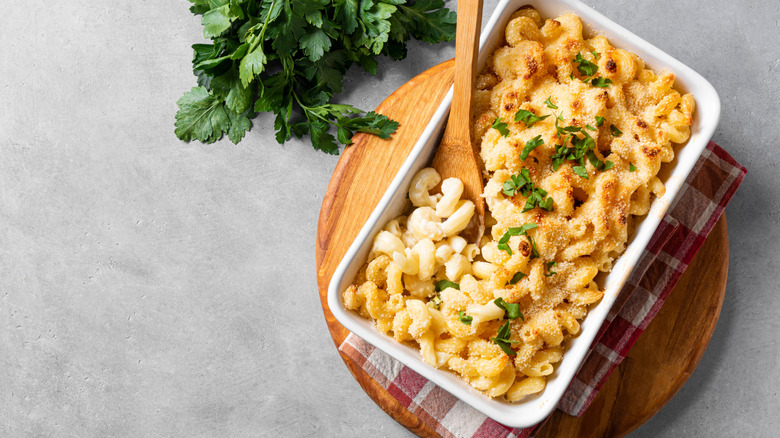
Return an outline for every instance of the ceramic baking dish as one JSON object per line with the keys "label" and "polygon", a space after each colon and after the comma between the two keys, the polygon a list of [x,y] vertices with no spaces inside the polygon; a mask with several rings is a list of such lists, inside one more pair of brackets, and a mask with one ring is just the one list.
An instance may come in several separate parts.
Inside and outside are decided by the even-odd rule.
{"label": "ceramic baking dish", "polygon": [[344,308],[341,296],[365,261],[372,245],[373,238],[386,222],[401,214],[405,204],[407,190],[414,173],[429,165],[444,128],[452,98],[452,89],[447,95],[372,214],[351,246],[335,272],[328,289],[328,306],[338,321],[355,334],[382,350],[460,399],[497,421],[510,427],[529,427],[543,420],[553,411],[584,359],[601,325],[634,267],[679,190],[716,129],[720,115],[720,100],[715,90],[708,81],[688,67],[577,0],[504,0],[497,7],[482,33],[479,62],[481,71],[489,55],[503,42],[503,31],[512,13],[524,5],[534,6],[546,20],[572,11],[583,21],[585,38],[602,33],[613,46],[637,53],[653,71],[669,70],[676,75],[675,89],[693,94],[697,104],[689,142],[683,147],[677,147],[675,160],[663,167],[659,176],[666,184],[666,194],[654,201],[648,214],[636,229],[625,252],[615,264],[611,273],[604,278],[605,295],[582,322],[580,335],[567,343],[564,358],[550,377],[544,392],[517,403],[512,403],[490,398],[474,389],[452,372],[433,368],[423,361],[417,349],[398,343],[392,338],[374,329],[370,321]]}

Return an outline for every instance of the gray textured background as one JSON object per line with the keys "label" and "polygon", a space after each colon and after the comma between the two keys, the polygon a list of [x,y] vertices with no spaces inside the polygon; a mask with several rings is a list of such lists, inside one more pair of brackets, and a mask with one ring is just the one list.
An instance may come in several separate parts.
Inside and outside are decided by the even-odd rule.
{"label": "gray textured background", "polygon": [[[344,368],[328,335],[317,296],[314,263],[315,226],[323,193],[337,160],[297,141],[276,145],[268,117],[257,118],[254,129],[240,145],[181,143],[172,134],[176,100],[195,83],[190,70],[191,44],[201,39],[201,27],[184,0],[106,2],[99,0],[50,1],[32,0],[3,4],[0,22],[0,361],[0,436],[404,436],[409,434],[371,402]],[[748,177],[728,209],[731,255],[728,291],[715,335],[701,363],[681,392],[634,436],[771,436],[780,428],[777,363],[780,359],[778,199],[777,108],[780,101],[780,6],[779,2],[586,0],[592,6],[702,73],[722,94],[723,118],[714,139],[749,169]],[[454,54],[454,45],[430,46],[414,43],[403,63],[381,62],[379,78],[351,70],[341,100],[369,109],[414,75]],[[489,0],[485,5],[486,16],[498,2]]]}

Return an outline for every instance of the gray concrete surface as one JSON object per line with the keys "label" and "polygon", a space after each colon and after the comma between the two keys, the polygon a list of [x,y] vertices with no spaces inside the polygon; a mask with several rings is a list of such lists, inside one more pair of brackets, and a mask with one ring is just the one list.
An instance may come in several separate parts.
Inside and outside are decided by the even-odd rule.
{"label": "gray concrete surface", "polygon": [[[276,145],[267,116],[255,120],[255,128],[240,145],[180,143],[172,133],[176,99],[193,85],[190,45],[201,39],[201,27],[184,0],[122,2],[29,0],[4,4],[0,16],[0,357],[0,436],[193,436],[310,436],[373,437],[410,435],[370,401],[344,368],[329,338],[317,297],[314,263],[315,226],[323,193],[337,160],[297,141]],[[633,436],[775,436],[780,425],[778,320],[780,271],[777,129],[780,97],[780,6],[779,2],[586,0],[591,5],[705,75],[721,93],[724,114],[714,139],[750,169],[748,177],[728,209],[731,249],[729,284],[717,331],[701,363],[679,394]],[[370,109],[412,76],[453,55],[453,45],[430,46],[414,43],[404,63],[381,62],[379,78],[351,70],[341,100]],[[488,13],[498,1],[488,0],[484,9]]]}

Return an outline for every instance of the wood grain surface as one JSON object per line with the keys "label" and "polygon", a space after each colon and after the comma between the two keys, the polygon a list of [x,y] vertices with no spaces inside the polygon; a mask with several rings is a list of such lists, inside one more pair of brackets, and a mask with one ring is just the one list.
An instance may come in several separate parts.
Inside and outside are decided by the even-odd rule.
{"label": "wood grain surface", "polygon": [[[657,413],[679,390],[697,366],[713,333],[722,305],[728,269],[728,233],[724,216],[718,223],[657,316],[642,335],[621,365],[617,368],[587,411],[580,417],[573,417],[556,411],[539,431],[537,437],[569,436],[590,437],[626,435]],[[317,232],[316,260],[320,298],[327,324],[335,345],[339,346],[350,333],[335,320],[327,305],[327,290],[332,274],[351,243],[367,219],[451,85],[453,76],[451,60],[425,71],[397,90],[376,109],[400,122],[399,130],[388,141],[362,134],[355,137],[355,144],[345,150],[334,172],[323,201]],[[345,364],[366,393],[390,416],[414,433],[423,437],[437,437],[436,433],[407,410],[346,356],[341,354]]]}

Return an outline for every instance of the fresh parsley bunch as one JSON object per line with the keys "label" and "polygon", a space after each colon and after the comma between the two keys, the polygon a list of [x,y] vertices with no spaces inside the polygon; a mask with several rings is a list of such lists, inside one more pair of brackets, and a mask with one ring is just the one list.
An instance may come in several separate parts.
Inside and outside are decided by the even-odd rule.
{"label": "fresh parsley bunch", "polygon": [[[406,57],[406,43],[411,37],[432,43],[453,40],[455,33],[455,13],[445,8],[443,0],[191,0],[191,12],[202,17],[205,37],[211,39],[212,44],[194,44],[193,70],[198,84],[178,101],[179,110],[176,115],[175,132],[180,139],[212,143],[226,134],[231,141],[238,144],[252,125],[251,119],[261,112],[274,112],[276,140],[282,144],[293,136],[300,138],[309,134],[314,148],[332,154],[338,154],[337,142],[348,146],[354,133],[365,132],[386,138],[397,129],[398,123],[374,112],[365,112],[350,105],[330,103],[334,94],[341,92],[343,76],[352,64],[357,64],[372,74],[377,74],[377,56],[384,55],[399,60]],[[331,127],[336,128],[336,138],[331,133]]]}

